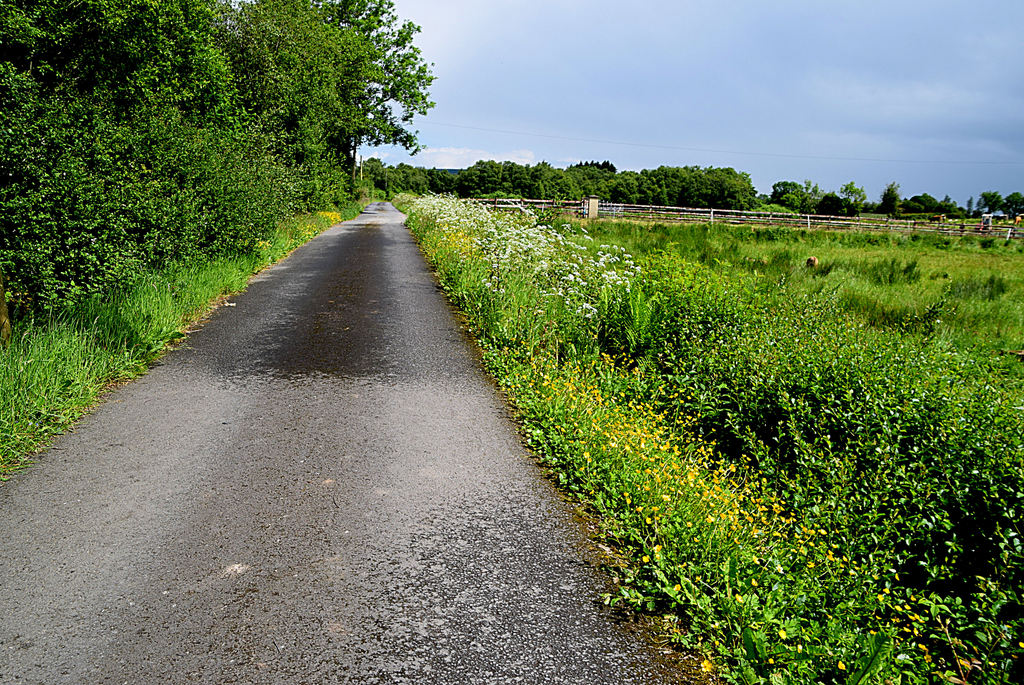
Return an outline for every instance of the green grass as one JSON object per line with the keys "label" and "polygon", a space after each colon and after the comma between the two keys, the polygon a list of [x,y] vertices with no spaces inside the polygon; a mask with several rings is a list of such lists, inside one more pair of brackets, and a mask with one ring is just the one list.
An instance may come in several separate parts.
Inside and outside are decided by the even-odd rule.
{"label": "green grass", "polygon": [[361,205],[351,205],[342,211],[297,217],[282,223],[271,239],[261,244],[258,254],[144,274],[130,291],[93,299],[43,321],[19,322],[14,328],[10,347],[0,351],[0,479],[31,463],[31,456],[85,413],[109,384],[141,375],[167,344],[183,336],[182,330],[205,314],[217,297],[244,289],[251,274],[278,260],[334,223],[358,215]]}
{"label": "green grass", "polygon": [[[500,217],[444,197],[413,203],[410,225],[452,299],[465,312],[492,371],[514,404],[529,442],[553,469],[561,485],[593,509],[623,562],[612,570],[621,588],[607,598],[662,617],[668,638],[708,656],[705,666],[732,683],[946,682],[1011,683],[1024,679],[1024,528],[1024,383],[1008,359],[990,353],[1013,336],[1014,312],[1000,322],[997,306],[1020,285],[1012,268],[991,267],[992,257],[1018,265],[1019,248],[872,234],[810,234],[792,231],[673,226],[660,229],[602,222],[538,227],[525,217]],[[973,310],[948,324],[929,293],[937,263],[949,276],[939,295]],[[808,254],[820,257],[818,270],[805,267]]]}
{"label": "green grass", "polygon": [[[663,251],[710,267],[722,273],[755,273],[795,296],[814,295],[837,298],[849,312],[854,313],[873,326],[932,334],[984,355],[1024,348],[1024,241],[1006,241],[974,237],[814,231],[775,227],[759,228],[699,225],[666,225],[603,221],[587,224],[595,239],[616,242],[638,255]],[[805,264],[810,256],[818,258],[818,267],[810,270]]]}

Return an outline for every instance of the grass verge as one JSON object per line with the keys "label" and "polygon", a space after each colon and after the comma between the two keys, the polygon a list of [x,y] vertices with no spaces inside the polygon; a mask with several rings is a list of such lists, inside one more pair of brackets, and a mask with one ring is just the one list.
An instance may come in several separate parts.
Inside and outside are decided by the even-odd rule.
{"label": "grass verge", "polygon": [[9,348],[0,351],[0,480],[31,463],[31,456],[85,413],[109,384],[141,375],[168,343],[182,337],[187,326],[202,317],[218,297],[244,289],[252,274],[282,258],[335,223],[358,216],[363,206],[355,203],[337,212],[324,212],[301,216],[282,222],[270,240],[260,242],[259,253],[197,265],[181,266],[142,275],[131,290],[95,299],[41,321],[21,322],[15,326]]}
{"label": "grass verge", "polygon": [[[719,271],[661,248],[638,255],[578,224],[539,225],[529,216],[497,216],[473,205],[441,197],[412,202],[409,224],[451,298],[465,312],[490,368],[518,410],[527,439],[554,469],[561,484],[599,512],[606,533],[622,553],[618,594],[607,598],[663,617],[671,639],[709,654],[704,666],[732,683],[1012,683],[1024,680],[1024,548],[1021,523],[1024,518],[1024,389],[1016,379],[1001,375],[990,357],[919,332],[872,326],[826,293],[788,291],[756,271]],[[904,262],[868,274],[893,282],[913,278]]]}

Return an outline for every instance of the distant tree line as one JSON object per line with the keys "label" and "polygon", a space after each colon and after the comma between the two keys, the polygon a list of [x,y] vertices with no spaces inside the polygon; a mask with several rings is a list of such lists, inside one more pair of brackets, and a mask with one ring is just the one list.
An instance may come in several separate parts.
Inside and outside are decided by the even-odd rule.
{"label": "distant tree line", "polygon": [[481,161],[466,169],[455,171],[419,168],[404,164],[390,167],[372,157],[362,163],[363,182],[373,189],[391,193],[404,190],[415,193],[455,193],[462,197],[519,197],[539,199],[579,199],[593,194],[614,202],[641,204],[751,209],[758,204],[757,193],[748,174],[729,168],[703,167],[662,167],[652,170],[618,172],[610,162],[585,162],[561,169],[544,162],[533,165],[523,165],[512,162]]}
{"label": "distant tree line", "polygon": [[396,17],[392,0],[82,0],[76,1],[0,0],[0,265],[13,291],[29,309],[44,310],[124,287],[142,270],[253,251],[285,214],[347,201],[353,194],[352,172],[355,152],[359,144],[395,144],[416,150],[411,120],[431,107],[426,90],[433,79],[413,40],[419,28]]}
{"label": "distant tree line", "polygon": [[898,183],[889,183],[877,202],[870,202],[865,190],[851,181],[836,191],[824,191],[809,179],[801,182],[785,180],[774,183],[770,193],[758,195],[748,174],[729,168],[686,166],[637,171],[618,171],[612,162],[582,162],[561,170],[545,162],[526,166],[513,162],[480,161],[463,170],[427,169],[404,164],[389,166],[374,158],[367,158],[361,165],[363,183],[369,191],[390,195],[402,191],[417,193],[450,193],[465,197],[517,197],[537,199],[578,199],[592,195],[618,203],[744,210],[752,209],[837,216],[857,216],[864,213],[911,217],[961,219],[1002,211],[1011,216],[1024,213],[1024,196],[1017,192],[1004,197],[995,191],[983,192],[976,205],[973,198],[962,208],[947,195],[940,201],[925,193],[903,199]]}

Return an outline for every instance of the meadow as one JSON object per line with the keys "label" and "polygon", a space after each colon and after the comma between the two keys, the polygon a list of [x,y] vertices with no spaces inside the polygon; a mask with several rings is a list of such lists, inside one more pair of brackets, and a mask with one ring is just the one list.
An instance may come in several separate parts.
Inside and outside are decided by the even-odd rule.
{"label": "meadow", "polygon": [[27,315],[16,321],[9,347],[0,349],[0,480],[31,463],[32,455],[83,415],[109,385],[137,376],[173,342],[183,337],[186,329],[207,314],[220,297],[244,289],[253,273],[280,259],[333,224],[358,215],[363,205],[353,202],[341,210],[298,216],[283,222],[249,254],[143,272],[129,286],[84,300],[36,319]]}
{"label": "meadow", "polygon": [[527,440],[552,468],[562,486],[592,508],[621,558],[612,568],[620,589],[605,599],[660,616],[667,639],[706,655],[704,668],[731,683],[1020,682],[1024,679],[1024,615],[1021,603],[1024,560],[1020,521],[1024,518],[1024,386],[1018,356],[1004,353],[1022,348],[1021,260],[1020,244],[873,234],[831,234],[775,229],[570,222],[560,218],[495,214],[448,197],[406,199],[410,226],[484,350],[486,362],[514,404]]}
{"label": "meadow", "polygon": [[[960,348],[977,347],[996,353],[1024,348],[1024,240],[1007,241],[1001,236],[947,236],[930,233],[890,233],[814,231],[775,227],[644,224],[632,222],[602,221],[589,228],[602,239],[623,245],[635,253],[669,252],[690,261],[702,263],[719,272],[743,272],[759,274],[787,292],[836,298],[845,312],[858,315],[873,326],[913,333],[925,333],[948,341]],[[816,268],[805,267],[810,256],[819,260]]]}

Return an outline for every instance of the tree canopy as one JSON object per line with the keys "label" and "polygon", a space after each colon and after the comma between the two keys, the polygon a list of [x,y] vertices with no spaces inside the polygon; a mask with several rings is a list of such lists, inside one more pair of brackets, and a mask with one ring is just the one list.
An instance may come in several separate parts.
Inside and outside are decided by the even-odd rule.
{"label": "tree canopy", "polygon": [[143,269],[251,251],[284,215],[304,208],[328,206],[351,197],[353,152],[360,143],[390,143],[418,149],[412,118],[429,108],[430,69],[413,42],[419,27],[399,20],[391,0],[103,0],[0,0],[0,265],[19,301],[34,309],[46,309],[125,286]]}

